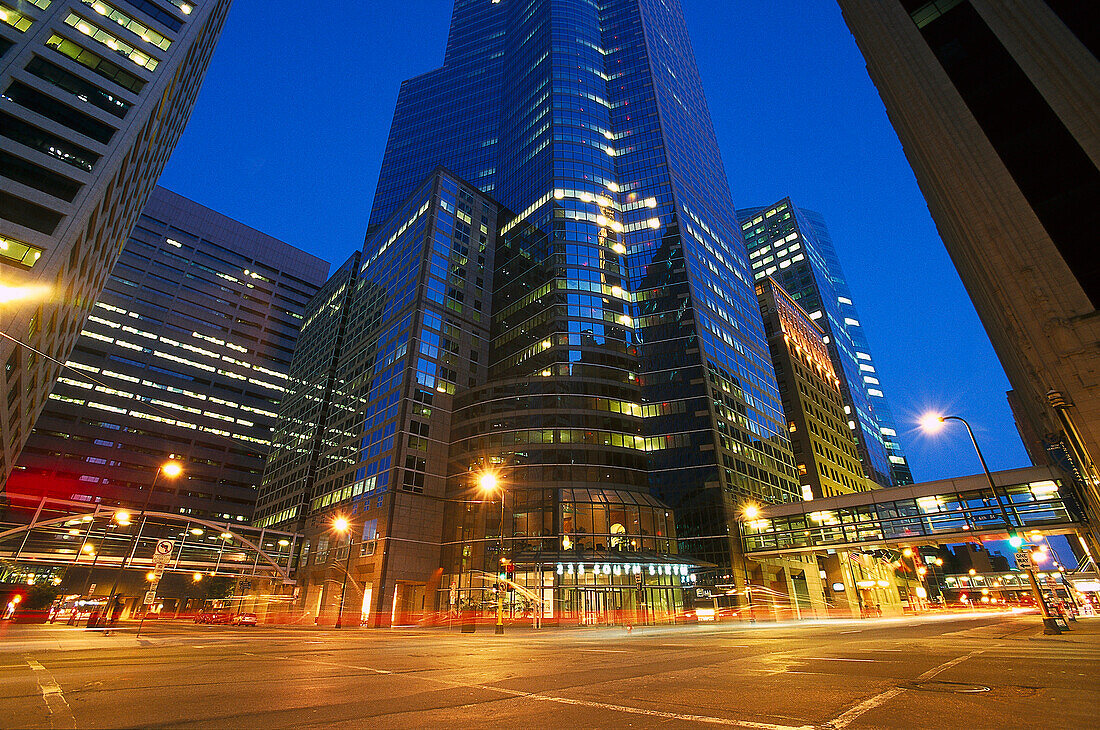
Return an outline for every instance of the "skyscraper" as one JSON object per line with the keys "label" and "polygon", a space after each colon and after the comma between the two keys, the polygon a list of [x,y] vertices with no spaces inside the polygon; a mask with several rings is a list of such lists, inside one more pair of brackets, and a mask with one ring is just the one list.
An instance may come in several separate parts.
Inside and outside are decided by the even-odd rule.
{"label": "skyscraper", "polygon": [[848,422],[840,379],[836,373],[823,331],[803,309],[769,276],[758,281],[756,287],[787,421],[804,501],[865,490],[872,484],[864,473]]}
{"label": "skyscraper", "polygon": [[102,0],[30,0],[0,6],[0,81],[4,101],[0,113],[0,261],[0,358],[6,365],[0,400],[0,483],[6,479],[59,372],[57,362],[66,360],[147,198],[186,123],[229,8],[230,0],[181,0],[125,2]]}
{"label": "skyscraper", "polygon": [[[730,574],[737,552],[734,523],[743,500],[786,501],[799,496],[767,346],[714,132],[679,3],[651,0],[503,2],[457,1],[443,67],[402,85],[370,222],[376,226],[421,175],[441,163],[492,195],[515,216],[500,223],[488,396],[513,404],[501,417],[511,431],[542,425],[605,427],[622,442],[642,435],[642,448],[595,443],[583,448],[531,444],[465,456],[468,461],[493,460],[515,485],[532,485],[551,495],[557,488],[647,489],[674,509],[682,550]],[[560,529],[560,511],[551,499],[537,508],[548,526]],[[598,415],[590,410],[590,397],[615,404]],[[494,427],[490,420],[469,435]]]}
{"label": "skyscraper", "polygon": [[[328,274],[328,263],[165,189],[155,187],[101,293],[7,483],[8,491],[140,509],[148,497],[152,508],[201,518],[242,522],[251,519],[278,406],[288,388],[287,375],[306,306]],[[148,496],[154,474],[169,457],[181,462],[185,472],[177,481],[161,480],[159,492]]]}
{"label": "skyscraper", "polygon": [[[584,620],[604,620],[623,611],[662,616],[683,601],[689,573],[704,584],[744,582],[736,522],[748,502],[797,500],[800,492],[752,279],[679,3],[656,0],[540,0],[535,3],[456,1],[444,66],[402,84],[372,211],[358,286],[389,315],[351,315],[341,357],[351,363],[334,377],[334,398],[308,509],[307,532],[316,531],[312,566],[333,558],[329,517],[352,514],[361,558],[377,539],[385,550],[409,552],[413,542],[442,541],[441,577],[424,572],[433,564],[427,546],[405,577],[393,577],[396,563],[355,560],[357,581],[375,591],[374,610],[391,617],[413,607],[475,601],[483,576],[511,563],[517,583],[554,609]],[[391,287],[424,281],[399,356],[420,385],[400,386],[375,407],[364,389],[377,379],[379,337],[408,295]],[[425,222],[446,247],[426,270],[380,279],[398,246],[386,231]],[[395,234],[406,252],[401,262],[427,257],[420,230]],[[351,321],[374,322],[364,333],[363,354],[353,354]],[[441,184],[460,190],[449,199],[426,191]],[[448,444],[449,463],[438,472],[437,449]],[[433,276],[444,282],[441,301],[431,300]],[[431,505],[443,486],[447,509]],[[323,613],[329,598],[310,595]],[[496,490],[478,491],[488,475]],[[406,450],[422,443],[425,455]]]}
{"label": "skyscraper", "polygon": [[1093,212],[1100,197],[1100,95],[1096,4],[1066,0],[1024,2],[892,0],[838,0],[862,53],[942,237],[1013,388],[1012,403],[1033,460],[1042,462],[1045,449],[1062,445],[1075,456],[1094,523],[1100,519],[1100,494],[1095,462],[1100,456],[1100,319],[1100,259],[1096,255]]}
{"label": "skyscraper", "polygon": [[771,206],[738,210],[738,215],[748,249],[754,278],[772,277],[823,330],[836,373],[840,380],[846,408],[846,420],[855,439],[866,475],[881,486],[909,484],[913,481],[907,461],[897,440],[897,432],[858,312],[824,220],[819,213],[794,206],[788,197]]}

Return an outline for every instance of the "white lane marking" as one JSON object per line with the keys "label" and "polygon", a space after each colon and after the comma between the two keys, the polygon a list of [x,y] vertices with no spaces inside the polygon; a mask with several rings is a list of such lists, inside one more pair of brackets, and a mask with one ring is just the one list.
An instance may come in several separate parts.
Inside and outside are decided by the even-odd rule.
{"label": "white lane marking", "polygon": [[[867,699],[846,711],[836,718],[824,724],[823,727],[833,730],[839,730],[846,727],[866,712],[879,706],[905,691],[903,687],[895,687]],[[943,672],[984,651],[984,649],[979,649],[946,662],[925,672],[918,676],[916,680],[927,680]]]}
{"label": "white lane marking", "polygon": [[[746,728],[751,728],[755,730],[811,730],[811,726],[788,726],[768,723],[698,715],[691,715],[639,708],[585,700],[567,698],[545,695],[516,692],[515,696],[562,704],[610,710],[628,714],[632,714],[659,718]],[[485,689],[499,689],[487,687]],[[510,690],[506,692],[513,694]]]}
{"label": "white lane marking", "polygon": [[75,719],[59,685],[45,667],[35,660],[27,658],[27,663],[32,670],[50,714],[50,728],[75,728]]}
{"label": "white lane marking", "polygon": [[984,652],[984,649],[979,649],[964,655],[963,655],[931,669],[918,676],[917,680],[927,680],[955,666],[972,657]]}
{"label": "white lane marking", "polygon": [[801,661],[834,661],[857,662],[875,662],[880,660],[871,659],[853,658],[818,657],[794,657],[794,659]]}
{"label": "white lane marking", "polygon": [[843,631],[839,632],[841,634],[847,634],[860,633],[863,631],[861,630],[851,630],[847,631]]}
{"label": "white lane marking", "polygon": [[608,649],[590,648],[581,648],[577,651],[591,652],[612,653],[627,653],[627,650]]}
{"label": "white lane marking", "polygon": [[[340,668],[372,672],[378,674],[386,675],[393,674],[392,671],[363,666],[328,662],[320,660],[295,657],[284,656],[276,658],[288,661],[293,661],[330,666]],[[252,656],[259,656],[253,653],[244,652],[245,655]]]}
{"label": "white lane marking", "polygon": [[883,704],[898,695],[903,693],[904,689],[896,687],[869,698],[846,711],[833,720],[826,723],[823,727],[835,729],[845,728],[864,713]]}
{"label": "white lane marking", "polygon": [[[753,730],[814,730],[810,725],[789,726],[770,723],[697,715],[674,713],[585,700],[560,697],[480,684],[471,684],[419,675],[409,678],[444,685],[452,688],[477,689],[498,693],[521,699],[532,699],[541,701],[611,710],[624,713],[669,719],[746,728]],[[323,664],[343,668],[368,670],[382,674],[392,674],[392,672],[365,667],[288,657],[280,657],[291,660]],[[245,652],[249,656],[257,656],[256,654]]]}

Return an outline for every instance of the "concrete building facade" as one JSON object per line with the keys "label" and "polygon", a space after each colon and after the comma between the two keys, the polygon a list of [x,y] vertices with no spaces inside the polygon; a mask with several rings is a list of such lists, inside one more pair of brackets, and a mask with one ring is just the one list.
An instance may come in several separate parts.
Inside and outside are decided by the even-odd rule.
{"label": "concrete building facade", "polygon": [[[7,483],[7,492],[56,497],[93,505],[120,505],[139,510],[148,498],[151,509],[208,519],[247,523],[251,518],[280,402],[289,389],[288,372],[306,307],[328,274],[328,263],[165,189],[155,187],[85,324]],[[159,479],[154,495],[148,492],[159,467],[172,458],[184,468],[179,479]]]}
{"label": "concrete building facade", "polygon": [[0,359],[6,368],[0,396],[0,482],[7,478],[70,351],[189,116],[230,5],[230,0],[174,0],[115,3],[104,0],[30,0],[5,6],[0,21],[0,278],[4,289],[0,307]]}
{"label": "concrete building facade", "polygon": [[1047,460],[1046,451],[1069,451],[1081,476],[1082,500],[1089,506],[1095,555],[1100,519],[1100,483],[1095,466],[1100,444],[1100,259],[1096,255],[1093,212],[1100,197],[1100,65],[1096,32],[1098,16],[1095,4],[1060,0],[954,0],[946,3],[920,0],[839,0],[941,235],[1013,387],[1012,404],[1034,462]]}

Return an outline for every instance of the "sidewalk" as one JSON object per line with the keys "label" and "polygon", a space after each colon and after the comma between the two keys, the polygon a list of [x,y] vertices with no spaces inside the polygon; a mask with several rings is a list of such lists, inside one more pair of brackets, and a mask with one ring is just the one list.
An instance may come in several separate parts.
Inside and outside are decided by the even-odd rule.
{"label": "sidewalk", "polygon": [[1042,625],[1038,627],[1037,634],[1029,637],[1029,640],[1038,641],[1046,641],[1087,645],[1095,645],[1100,644],[1100,617],[1093,616],[1079,617],[1077,621],[1068,623],[1070,630],[1064,631],[1059,635],[1046,635],[1042,633]]}

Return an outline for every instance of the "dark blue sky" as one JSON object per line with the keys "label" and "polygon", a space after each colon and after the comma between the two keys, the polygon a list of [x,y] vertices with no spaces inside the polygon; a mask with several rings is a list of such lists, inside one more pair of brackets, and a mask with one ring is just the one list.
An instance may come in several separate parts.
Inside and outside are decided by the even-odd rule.
{"label": "dark blue sky", "polygon": [[[858,306],[917,481],[978,472],[980,468],[961,425],[930,438],[919,433],[915,421],[924,410],[938,407],[969,418],[994,470],[1028,464],[1004,397],[1009,385],[946,253],[859,52],[835,4],[829,0],[682,0],[736,206],[766,205],[786,195],[826,217]],[[163,186],[337,264],[361,245],[400,80],[436,68],[442,61],[451,6],[449,0],[414,0],[311,4],[306,14],[284,12],[260,0],[236,0],[190,122],[160,181]]]}

